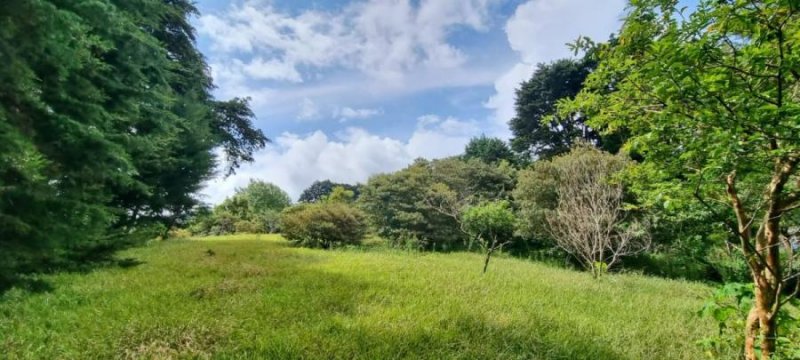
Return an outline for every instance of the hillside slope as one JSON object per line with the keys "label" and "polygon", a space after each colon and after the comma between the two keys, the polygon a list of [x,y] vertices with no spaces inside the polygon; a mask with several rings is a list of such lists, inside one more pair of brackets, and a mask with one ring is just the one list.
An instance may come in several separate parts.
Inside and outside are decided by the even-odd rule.
{"label": "hillside slope", "polygon": [[106,268],[86,274],[62,274],[45,277],[55,288],[50,292],[30,293],[15,288],[0,297],[0,352],[11,358],[288,358],[347,358],[376,359],[404,358],[609,359],[698,359],[704,356],[693,342],[715,331],[713,325],[694,315],[711,290],[698,284],[628,275],[613,276],[597,281],[585,274],[514,259],[498,259],[490,264],[489,274],[481,275],[481,256],[465,253],[439,254],[392,251],[327,251],[292,248],[278,237],[239,236],[162,242],[120,254],[142,262],[130,268]]}

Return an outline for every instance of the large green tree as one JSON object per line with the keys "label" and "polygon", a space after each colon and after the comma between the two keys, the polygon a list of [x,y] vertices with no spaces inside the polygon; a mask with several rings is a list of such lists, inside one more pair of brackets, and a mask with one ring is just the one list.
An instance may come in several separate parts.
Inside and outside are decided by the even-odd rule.
{"label": "large green tree", "polygon": [[[720,204],[727,204],[724,217],[733,236],[730,245],[738,249],[746,260],[754,286],[754,300],[746,322],[744,350],[746,359],[771,359],[778,351],[778,322],[782,308],[798,289],[788,288],[798,269],[793,246],[788,240],[788,228],[797,225],[797,210],[800,206],[800,121],[800,3],[786,0],[754,0],[702,1],[691,14],[682,11],[674,0],[633,0],[616,45],[601,50],[599,68],[586,80],[587,89],[574,100],[562,103],[562,115],[581,111],[589,116],[591,125],[612,130],[626,128],[632,133],[627,147],[644,155],[643,167],[652,174],[644,189],[665,203],[689,194],[713,213]],[[614,84],[610,93],[607,84]]]}
{"label": "large green tree", "polygon": [[197,202],[193,195],[203,181],[211,176],[215,165],[212,149],[222,147],[232,168],[251,158],[252,152],[267,142],[262,132],[252,129],[252,115],[245,100],[218,102],[209,94],[213,85],[205,63],[195,46],[193,30],[188,20],[197,11],[189,0],[96,0],[92,1],[22,0],[0,3],[0,97],[0,273],[7,275],[17,271],[41,269],[41,264],[99,249],[110,249],[152,223],[177,223]]}
{"label": "large green tree", "polygon": [[405,169],[389,174],[378,175],[371,178],[363,188],[358,203],[369,215],[378,234],[398,243],[402,243],[408,240],[416,240],[422,247],[440,249],[450,249],[462,247],[469,244],[470,237],[462,222],[462,214],[466,207],[484,201],[507,199],[514,186],[514,171],[507,163],[489,164],[476,159],[466,160],[454,158],[429,161],[420,158]]}
{"label": "large green tree", "polygon": [[505,161],[511,164],[516,164],[518,159],[506,142],[499,138],[483,136],[472,138],[465,147],[463,159],[477,159],[485,162],[494,164]]}
{"label": "large green tree", "polygon": [[528,157],[547,158],[568,152],[574,140],[580,138],[595,142],[599,141],[600,137],[596,132],[585,124],[586,117],[583,113],[577,112],[561,116],[554,116],[557,101],[563,99],[571,99],[581,90],[584,80],[596,65],[595,61],[589,56],[582,59],[563,59],[547,64],[539,64],[531,78],[521,84],[516,93],[516,116],[508,122],[513,135],[511,141],[512,149]]}

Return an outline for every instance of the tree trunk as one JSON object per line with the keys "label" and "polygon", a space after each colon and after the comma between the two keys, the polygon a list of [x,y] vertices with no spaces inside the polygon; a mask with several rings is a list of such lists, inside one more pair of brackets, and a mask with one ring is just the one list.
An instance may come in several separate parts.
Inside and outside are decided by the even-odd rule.
{"label": "tree trunk", "polygon": [[487,271],[490,259],[491,256],[494,251],[494,247],[490,247],[492,248],[489,248],[486,254],[483,270],[484,275]]}
{"label": "tree trunk", "polygon": [[783,280],[780,259],[780,219],[783,214],[782,193],[785,183],[794,167],[794,163],[786,164],[778,163],[766,193],[766,207],[761,224],[752,242],[752,217],[747,215],[736,191],[735,184],[735,172],[729,175],[727,181],[727,191],[731,199],[738,224],[738,234],[741,241],[742,250],[747,260],[754,283],[754,303],[748,316],[746,326],[745,356],[747,360],[757,360],[756,349],[756,333],[760,340],[761,360],[768,360],[775,354],[777,330],[777,315],[780,310],[780,296]]}
{"label": "tree trunk", "polygon": [[745,329],[745,342],[744,351],[746,360],[758,360],[756,350],[755,352],[756,344],[756,340],[759,334],[759,321],[758,312],[754,306],[749,312],[746,322]]}
{"label": "tree trunk", "polygon": [[780,243],[779,222],[780,216],[768,211],[766,216],[765,223],[756,238],[756,251],[763,258],[764,266],[759,267],[761,272],[754,274],[755,285],[755,299],[754,306],[759,320],[761,359],[769,360],[775,352],[777,331],[777,313],[780,309],[780,295],[782,278],[779,249]]}
{"label": "tree trunk", "polygon": [[757,280],[755,289],[755,301],[747,318],[746,328],[745,355],[747,360],[757,360],[756,349],[756,339],[758,339],[761,355],[760,359],[765,360],[771,359],[776,350],[777,322],[777,312],[779,308],[778,304],[779,300],[775,295],[775,291],[764,276]]}

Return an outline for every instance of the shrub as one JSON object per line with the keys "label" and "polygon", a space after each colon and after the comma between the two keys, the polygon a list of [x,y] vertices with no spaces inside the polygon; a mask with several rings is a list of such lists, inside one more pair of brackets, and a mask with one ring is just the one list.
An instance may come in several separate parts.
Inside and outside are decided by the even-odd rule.
{"label": "shrub", "polygon": [[317,203],[313,204],[302,204],[284,210],[281,216],[281,227],[284,237],[296,245],[307,247],[329,249],[337,246],[355,244],[360,244],[366,234],[367,228],[366,215],[360,210],[346,204],[338,203]]}
{"label": "shrub", "polygon": [[236,233],[260,233],[264,232],[264,226],[260,223],[256,221],[240,220],[235,223],[234,225]]}

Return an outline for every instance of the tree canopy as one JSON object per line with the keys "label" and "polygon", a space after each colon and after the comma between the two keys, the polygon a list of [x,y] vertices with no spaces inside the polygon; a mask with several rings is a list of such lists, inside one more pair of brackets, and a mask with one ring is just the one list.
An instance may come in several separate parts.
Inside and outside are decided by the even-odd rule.
{"label": "tree canopy", "polygon": [[299,198],[299,202],[307,202],[312,203],[322,201],[332,193],[337,186],[353,192],[354,199],[358,198],[360,194],[360,190],[358,185],[353,185],[333,182],[329,180],[324,180],[322,181],[315,181],[307,188],[302,192]]}
{"label": "tree canopy", "polygon": [[568,152],[574,139],[579,138],[594,141],[599,141],[599,135],[585,124],[586,117],[578,112],[554,117],[557,101],[561,99],[571,99],[581,90],[583,82],[596,64],[589,56],[579,60],[563,59],[547,64],[539,64],[531,78],[523,82],[517,90],[515,104],[516,116],[508,122],[513,135],[511,145],[514,150],[528,157],[548,158],[563,153]]}
{"label": "tree canopy", "polygon": [[213,173],[216,162],[212,149],[222,146],[231,171],[268,141],[261,132],[252,127],[253,114],[243,98],[220,103],[211,96],[212,82],[203,57],[195,47],[194,31],[188,19],[197,13],[191,1],[105,0],[74,2],[51,0],[4,1],[0,6],[0,80],[0,258],[0,272],[7,273],[25,268],[30,270],[43,261],[51,261],[88,248],[111,248],[153,223],[168,226],[181,221],[198,202],[193,195]]}
{"label": "tree canopy", "polygon": [[[798,168],[800,161],[800,96],[800,75],[797,70],[800,66],[800,6],[795,1],[775,0],[745,1],[702,1],[691,14],[681,9],[675,1],[645,0],[633,2],[620,34],[618,45],[601,47],[599,67],[586,81],[586,89],[572,101],[563,101],[560,116],[577,112],[586,113],[592,126],[613,131],[625,128],[632,135],[626,147],[641,154],[645,160],[639,174],[650,174],[649,181],[642,182],[641,195],[663,205],[686,203],[685,199],[692,199],[712,212],[725,211],[723,218],[731,234],[731,243],[745,258],[755,289],[753,306],[747,319],[745,353],[747,359],[770,358],[776,353],[777,322],[782,305],[788,300],[782,295],[789,284],[786,279],[799,270],[793,266],[794,249],[782,242],[789,226],[797,226],[797,210],[800,206],[800,186]],[[613,84],[613,91],[608,91],[607,84]]]}
{"label": "tree canopy", "polygon": [[506,142],[499,138],[482,135],[481,137],[473,137],[466,146],[463,157],[465,159],[477,159],[489,163],[498,163],[501,161],[505,161],[511,164],[517,163],[516,155],[514,154]]}
{"label": "tree canopy", "polygon": [[461,215],[467,206],[484,201],[507,199],[514,185],[514,171],[507,163],[491,164],[475,159],[466,161],[456,157],[431,161],[420,159],[404,169],[394,173],[378,175],[371,178],[363,188],[358,203],[369,215],[377,233],[397,244],[411,243],[426,248],[451,249],[464,247],[468,244],[466,232],[461,223]]}

